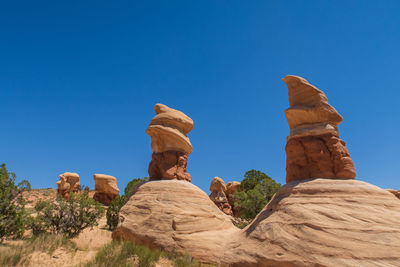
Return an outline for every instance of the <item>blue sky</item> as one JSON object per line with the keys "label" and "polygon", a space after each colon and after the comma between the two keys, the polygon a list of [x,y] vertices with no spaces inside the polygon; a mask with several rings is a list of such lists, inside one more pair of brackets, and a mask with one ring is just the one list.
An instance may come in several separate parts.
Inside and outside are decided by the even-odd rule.
{"label": "blue sky", "polygon": [[400,189],[400,133],[399,104],[400,74],[400,1],[214,1],[3,1],[0,5],[0,132],[0,160],[21,179],[28,178],[34,188],[56,187],[59,174],[68,171],[80,173],[82,184],[94,187],[93,173],[103,173],[117,176],[120,189],[131,179],[146,176],[151,156],[150,139],[144,132],[154,114],[154,104],[162,103],[185,112],[195,121],[194,130],[188,135],[194,148],[188,162],[188,169],[192,176],[192,182],[207,191],[213,177],[218,176],[228,181],[242,179],[245,172],[251,169],[261,170],[281,183],[285,183],[285,143],[289,130],[284,114],[288,105],[287,86],[280,80],[287,74],[302,76],[326,93],[330,104],[344,117],[344,122],[339,126],[341,137],[345,141],[355,165],[358,179],[386,188]]}

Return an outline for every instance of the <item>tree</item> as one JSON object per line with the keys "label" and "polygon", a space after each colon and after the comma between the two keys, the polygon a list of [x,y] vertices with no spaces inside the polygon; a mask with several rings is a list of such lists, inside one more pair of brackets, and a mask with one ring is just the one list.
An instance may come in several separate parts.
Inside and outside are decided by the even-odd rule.
{"label": "tree", "polygon": [[236,201],[235,203],[235,207],[238,207],[240,215],[243,219],[254,219],[256,216],[265,206],[271,199],[276,192],[280,189],[281,185],[264,173],[260,171],[254,170],[250,170],[245,173],[244,178],[241,183],[239,190],[235,194]]}
{"label": "tree", "polygon": [[98,225],[98,221],[104,213],[104,209],[102,205],[88,196],[88,192],[85,191],[77,196],[71,190],[69,200],[65,200],[60,196],[58,196],[56,202],[48,201],[40,201],[34,206],[37,213],[36,217],[31,219],[30,223],[29,223],[34,235],[36,235],[47,232],[55,234],[63,234],[69,237],[75,237],[86,228]]}
{"label": "tree", "polygon": [[6,237],[21,237],[25,230],[25,223],[27,218],[27,214],[24,207],[25,202],[22,196],[22,192],[26,190],[30,190],[30,185],[28,181],[24,180],[17,185],[15,183],[16,177],[15,173],[9,172],[8,171],[5,164],[1,164],[0,167],[0,242]]}
{"label": "tree", "polygon": [[137,178],[130,181],[126,186],[124,192],[126,197],[129,198],[132,194],[138,185],[145,182],[149,181],[149,178],[147,177],[143,177],[145,178]]}

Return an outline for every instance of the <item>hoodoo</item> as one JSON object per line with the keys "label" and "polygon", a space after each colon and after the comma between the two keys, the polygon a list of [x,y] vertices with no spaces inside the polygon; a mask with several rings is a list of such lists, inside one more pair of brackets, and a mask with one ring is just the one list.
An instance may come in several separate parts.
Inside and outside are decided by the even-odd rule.
{"label": "hoodoo", "polygon": [[93,178],[94,178],[95,184],[95,193],[93,197],[95,200],[105,205],[109,205],[119,194],[119,190],[117,185],[117,181],[115,177],[109,175],[101,174],[95,174]]}
{"label": "hoodoo", "polygon": [[286,168],[286,183],[296,180],[300,180],[312,178],[327,178],[354,179],[356,175],[354,165],[347,150],[345,142],[339,138],[338,125],[344,120],[332,106],[328,104],[327,98],[323,92],[309,83],[303,78],[296,76],[289,75],[282,79],[288,85],[290,108],[286,109],[285,113],[290,129],[290,134],[287,139],[286,150],[287,155]]}
{"label": "hoodoo", "polygon": [[150,180],[182,180],[191,182],[191,177],[187,170],[187,160],[189,155],[192,151],[192,146],[189,139],[186,135],[193,129],[193,120],[180,111],[168,107],[162,104],[156,104],[154,108],[157,115],[152,120],[146,132],[150,136],[152,141],[151,146],[153,153],[151,163],[150,161],[148,172],[149,172]]}
{"label": "hoodoo", "polygon": [[80,185],[79,181],[80,177],[77,173],[75,173],[66,172],[58,176],[60,177],[59,181],[57,181],[57,191],[59,195],[61,195],[64,199],[68,199],[70,191],[74,192],[78,192],[80,189]]}

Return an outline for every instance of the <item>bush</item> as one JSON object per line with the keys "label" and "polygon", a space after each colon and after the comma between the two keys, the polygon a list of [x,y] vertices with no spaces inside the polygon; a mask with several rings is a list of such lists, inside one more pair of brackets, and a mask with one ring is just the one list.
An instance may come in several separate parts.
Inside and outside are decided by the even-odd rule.
{"label": "bush", "polygon": [[32,230],[34,235],[38,235],[44,233],[49,232],[53,234],[63,234],[69,237],[75,237],[83,230],[88,227],[92,227],[98,225],[98,221],[104,213],[104,209],[102,205],[88,196],[88,192],[85,192],[77,196],[72,192],[70,192],[69,200],[65,200],[58,195],[56,202],[44,201],[40,201],[34,206],[37,213],[36,218],[31,218],[29,225]]}
{"label": "bush", "polygon": [[119,212],[122,207],[127,201],[127,199],[125,195],[121,195],[123,196],[117,196],[110,204],[107,210],[106,216],[107,218],[107,226],[108,224],[110,230],[114,230],[117,227],[119,218]]}
{"label": "bush", "polygon": [[140,178],[134,179],[128,183],[126,187],[125,188],[124,192],[126,197],[129,198],[133,193],[137,186],[142,183],[149,181],[149,178],[147,177],[143,177],[145,178]]}
{"label": "bush", "polygon": [[245,173],[244,178],[241,183],[239,190],[235,194],[236,201],[234,206],[239,208],[240,215],[242,219],[254,219],[256,216],[265,206],[271,199],[276,192],[280,189],[281,185],[264,173],[260,171],[254,170],[250,170]]}
{"label": "bush", "polygon": [[107,226],[108,224],[110,230],[112,230],[116,228],[118,224],[119,216],[119,212],[121,208],[125,205],[129,198],[134,192],[137,186],[142,183],[146,182],[150,179],[147,177],[143,177],[145,178],[140,178],[134,179],[128,183],[124,190],[125,194],[121,196],[117,196],[110,204],[107,210],[106,216],[107,218]]}
{"label": "bush", "polygon": [[0,242],[2,242],[5,237],[13,237],[17,238],[22,236],[25,230],[25,224],[28,217],[24,207],[25,202],[22,196],[22,192],[26,190],[30,190],[30,186],[29,182],[25,180],[17,185],[15,183],[16,177],[15,173],[8,172],[5,164],[1,164],[0,167]]}

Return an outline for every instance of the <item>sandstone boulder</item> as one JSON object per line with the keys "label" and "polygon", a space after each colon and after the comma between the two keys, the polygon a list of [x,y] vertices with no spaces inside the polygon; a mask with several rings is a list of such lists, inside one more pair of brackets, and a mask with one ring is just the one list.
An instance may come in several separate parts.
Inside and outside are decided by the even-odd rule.
{"label": "sandstone boulder", "polygon": [[379,266],[400,266],[400,206],[397,199],[390,193],[373,185],[360,181],[345,179],[312,179],[301,181],[295,181],[283,186],[249,226],[229,242],[231,249],[227,249],[226,258],[241,256],[232,266]]}
{"label": "sandstone boulder", "polygon": [[152,181],[141,185],[120,212],[120,224],[113,234],[114,239],[134,240],[138,243],[171,251],[186,253],[203,262],[234,266],[391,266],[400,266],[400,206],[397,199],[393,194],[365,182],[346,179],[325,179],[294,181],[282,187],[251,224],[242,230],[234,227],[227,215],[220,211],[204,192],[192,184],[179,181]]}
{"label": "sandstone boulder", "polygon": [[236,217],[240,217],[240,215],[239,208],[234,206],[236,199],[235,201],[234,194],[239,190],[241,182],[233,181],[232,182],[228,182],[226,186],[227,186],[226,194],[229,203],[232,208],[233,216]]}
{"label": "sandstone boulder", "polygon": [[156,104],[155,107],[156,116],[152,120],[146,132],[150,136],[152,141],[151,146],[153,153],[151,163],[150,161],[148,172],[149,172],[150,180],[170,180],[174,179],[178,180],[191,181],[191,177],[187,170],[187,160],[189,155],[192,151],[192,146],[189,139],[186,135],[193,129],[193,120],[180,111],[168,107],[162,104]]}
{"label": "sandstone boulder", "polygon": [[96,174],[94,175],[95,187],[95,194],[93,195],[93,199],[105,205],[109,205],[119,194],[119,190],[117,185],[117,181],[115,177],[109,175],[101,174]]}
{"label": "sandstone boulder", "polygon": [[187,253],[204,262],[219,262],[221,257],[228,246],[228,237],[240,232],[231,222],[230,217],[221,212],[203,191],[191,183],[175,180],[163,180],[161,181],[151,181],[140,185],[120,211],[120,224],[113,233],[113,239],[133,240],[139,244],[146,245],[152,248],[161,248],[168,251],[176,251],[182,253]]}
{"label": "sandstone boulder", "polygon": [[75,173],[66,172],[58,176],[60,177],[59,181],[57,181],[57,190],[58,194],[62,196],[63,198],[68,199],[70,191],[74,192],[78,192],[80,190],[79,175]]}
{"label": "sandstone boulder", "polygon": [[386,189],[386,190],[394,195],[399,199],[400,199],[400,190]]}
{"label": "sandstone boulder", "polygon": [[282,80],[287,84],[289,91],[289,98],[290,108],[284,111],[291,131],[287,141],[286,149],[287,156],[286,173],[286,182],[297,180],[313,178],[325,178],[354,179],[356,176],[355,169],[344,141],[340,139],[337,125],[342,122],[342,118],[333,107],[329,105],[325,94],[302,78],[297,76],[287,76]]}

